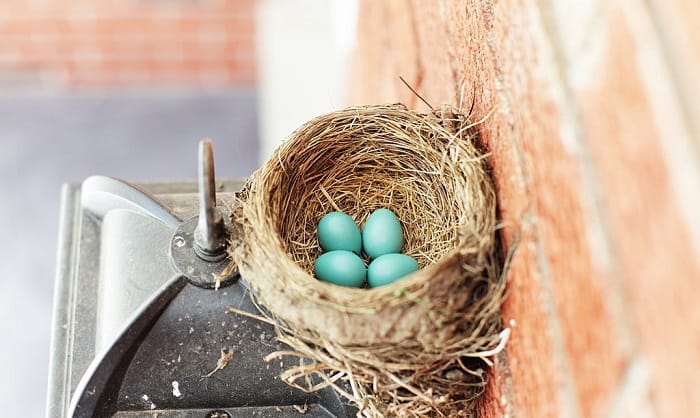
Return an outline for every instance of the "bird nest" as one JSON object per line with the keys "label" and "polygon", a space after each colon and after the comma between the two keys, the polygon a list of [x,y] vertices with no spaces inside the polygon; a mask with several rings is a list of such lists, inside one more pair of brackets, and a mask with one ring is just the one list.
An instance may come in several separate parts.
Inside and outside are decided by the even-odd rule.
{"label": "bird nest", "polygon": [[[284,371],[282,378],[291,385],[310,392],[331,386],[358,406],[361,415],[395,417],[470,416],[483,389],[490,356],[503,347],[506,335],[502,330],[500,311],[504,288],[497,224],[496,196],[484,150],[468,117],[447,106],[424,115],[397,105],[352,107],[321,116],[300,127],[249,180],[233,203],[232,216],[236,230],[231,255],[269,319],[276,325],[279,338],[293,349],[271,354],[268,359],[286,356],[299,356],[298,364]],[[377,208],[390,208],[400,219],[404,234],[404,253],[414,257],[422,269],[389,285],[370,289],[342,287],[319,281],[313,275],[313,263],[321,253],[316,236],[318,221],[330,211],[343,211],[360,224]]]}

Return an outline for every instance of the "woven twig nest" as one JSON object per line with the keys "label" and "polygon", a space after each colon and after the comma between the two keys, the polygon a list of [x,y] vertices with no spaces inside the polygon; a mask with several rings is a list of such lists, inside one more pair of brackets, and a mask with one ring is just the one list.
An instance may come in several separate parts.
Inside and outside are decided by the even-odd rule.
{"label": "woven twig nest", "polygon": [[[234,223],[237,229],[231,255],[240,272],[250,284],[258,302],[278,326],[279,338],[295,350],[273,356],[293,355],[309,359],[286,371],[282,377],[289,383],[309,391],[331,385],[358,405],[363,416],[470,416],[476,398],[483,390],[487,357],[502,344],[500,306],[504,288],[497,235],[496,198],[484,152],[467,117],[448,107],[423,115],[397,105],[348,108],[316,118],[299,128],[250,179],[233,204]],[[414,257],[422,269],[390,285],[371,289],[341,287],[317,280],[313,275],[313,261],[321,254],[315,233],[321,217],[331,211],[344,211],[361,226],[371,212],[380,207],[392,209],[401,221],[405,236],[403,252]],[[348,380],[350,389],[344,391],[337,381]]]}

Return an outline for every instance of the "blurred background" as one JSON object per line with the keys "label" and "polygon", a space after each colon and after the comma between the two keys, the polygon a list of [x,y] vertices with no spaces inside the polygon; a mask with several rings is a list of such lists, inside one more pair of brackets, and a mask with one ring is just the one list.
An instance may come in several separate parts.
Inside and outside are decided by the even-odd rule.
{"label": "blurred background", "polygon": [[[0,263],[5,269],[0,286],[0,417],[39,417],[44,415],[48,368],[49,343],[61,183],[80,182],[90,175],[101,174],[134,181],[196,179],[197,142],[207,136],[214,140],[218,178],[246,177],[287,134],[302,122],[341,104],[348,57],[355,38],[356,3],[352,1],[202,0],[3,0],[0,4],[0,228],[5,232],[0,240]],[[295,105],[302,96],[306,106]]]}
{"label": "blurred background", "polygon": [[[197,140],[213,138],[219,178],[247,177],[294,128],[318,114],[349,105],[400,102],[422,111],[429,109],[398,79],[400,75],[434,106],[445,102],[471,112],[481,138],[488,146],[503,222],[519,230],[521,240],[508,273],[509,296],[503,306],[503,321],[513,330],[506,350],[494,359],[490,382],[479,406],[479,416],[654,418],[691,417],[700,410],[697,371],[700,367],[700,71],[700,3],[695,0],[573,0],[526,2],[515,0],[4,0],[0,4],[0,231],[0,380],[0,416],[41,417],[45,404],[60,186],[98,173],[133,181],[195,179]],[[515,238],[504,232],[506,246]]]}

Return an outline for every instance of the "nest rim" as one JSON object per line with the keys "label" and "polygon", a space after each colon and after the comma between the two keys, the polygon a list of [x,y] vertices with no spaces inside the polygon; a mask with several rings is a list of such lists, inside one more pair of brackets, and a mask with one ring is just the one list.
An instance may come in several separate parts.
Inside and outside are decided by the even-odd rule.
{"label": "nest rim", "polygon": [[[287,287],[281,292],[315,304],[333,307],[339,314],[356,313],[374,313],[398,306],[415,304],[417,299],[429,292],[426,287],[444,268],[462,269],[481,264],[488,264],[489,276],[500,275],[497,261],[483,259],[486,253],[483,247],[497,247],[495,189],[490,181],[490,169],[485,160],[488,155],[479,143],[468,118],[449,105],[428,114],[417,113],[400,104],[352,107],[320,116],[301,126],[279,147],[265,165],[251,176],[242,193],[234,204],[249,209],[246,213],[234,210],[234,224],[245,224],[246,219],[256,225],[248,230],[248,246],[255,247],[247,253],[263,257],[279,272],[284,272],[284,280]],[[459,141],[466,142],[467,158],[460,164],[467,164],[478,177],[478,187],[470,186],[466,197],[457,195],[473,206],[486,209],[485,213],[476,218],[479,224],[476,230],[467,228],[465,224],[455,224],[452,229],[453,237],[448,248],[427,264],[419,259],[420,269],[390,284],[374,288],[360,288],[344,287],[318,280],[313,273],[312,264],[300,265],[300,260],[292,254],[279,225],[277,210],[269,201],[274,199],[266,194],[281,187],[285,175],[299,170],[289,166],[289,155],[308,153],[314,158],[318,158],[319,150],[314,151],[315,141],[328,140],[322,136],[338,127],[334,123],[339,119],[346,121],[352,115],[352,123],[365,117],[373,124],[378,120],[399,124],[403,122],[408,127],[413,123],[425,125],[439,137],[448,151]],[[326,190],[321,190],[334,209],[348,214],[360,226],[363,221],[356,211],[343,210],[334,203]],[[264,302],[270,302],[266,294],[279,294],[280,288],[273,292],[258,289],[258,297]],[[271,311],[276,314],[278,322],[291,322],[290,328],[298,328],[299,324],[289,321],[273,307]],[[233,256],[244,272],[248,270],[243,256],[234,252]],[[422,149],[436,145],[417,135],[417,142],[423,141]],[[479,227],[487,231],[487,243],[480,242]],[[306,232],[317,248],[316,257],[320,254],[315,234]],[[401,213],[396,213],[405,232],[406,223]],[[318,215],[313,226],[314,229],[322,215]],[[436,163],[426,157],[427,165]],[[440,168],[445,170],[446,164],[444,159]]]}

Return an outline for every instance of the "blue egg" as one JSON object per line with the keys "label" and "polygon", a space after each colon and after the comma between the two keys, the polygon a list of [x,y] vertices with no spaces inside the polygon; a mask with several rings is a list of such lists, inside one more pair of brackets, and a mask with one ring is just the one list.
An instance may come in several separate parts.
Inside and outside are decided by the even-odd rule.
{"label": "blue egg", "polygon": [[352,218],[346,214],[341,212],[332,212],[325,215],[320,221],[318,227],[318,239],[321,246],[324,251],[331,251],[340,250],[351,251],[360,255],[362,242],[360,229]]}
{"label": "blue egg", "polygon": [[389,284],[418,270],[419,266],[415,259],[406,254],[386,254],[379,257],[372,261],[369,266],[367,275],[368,281],[370,287],[376,287]]}
{"label": "blue egg", "polygon": [[362,259],[356,254],[349,251],[337,250],[322,254],[316,261],[314,265],[314,272],[317,278],[323,281],[342,286],[353,287],[360,287],[364,284],[367,274],[367,269]]}
{"label": "blue egg", "polygon": [[396,253],[400,253],[403,243],[403,235],[401,225],[398,219],[394,213],[387,209],[378,209],[371,214],[367,219],[363,227],[362,234],[362,246],[364,251],[369,257],[373,259],[385,254]]}

